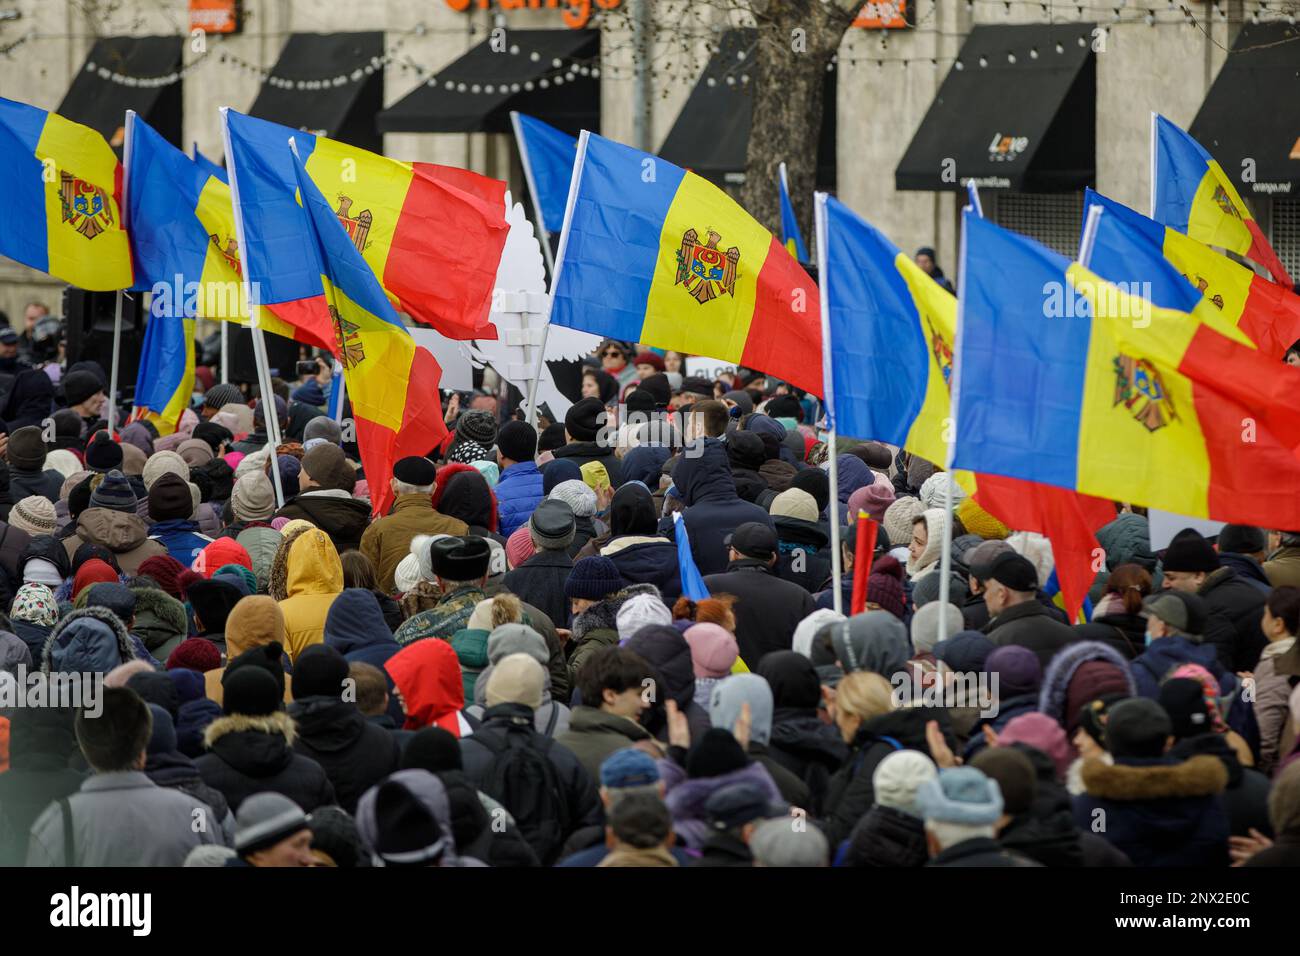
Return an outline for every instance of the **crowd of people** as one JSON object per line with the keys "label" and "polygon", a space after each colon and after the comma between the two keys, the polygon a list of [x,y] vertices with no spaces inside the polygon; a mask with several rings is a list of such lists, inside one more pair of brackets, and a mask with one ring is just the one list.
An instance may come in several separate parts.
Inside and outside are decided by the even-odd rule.
{"label": "crowd of people", "polygon": [[[13,331],[1,332],[0,613],[0,864],[22,866],[1175,866],[1300,864],[1300,532],[1227,525],[1211,540],[1190,529],[1154,550],[1143,509],[1122,504],[1097,537],[1106,552],[1085,623],[1072,623],[1046,590],[1054,569],[1049,539],[1002,525],[933,464],[878,442],[825,442],[816,400],[757,372],[692,377],[688,357],[606,340],[585,365],[581,396],[559,420],[530,424],[489,393],[447,396],[448,441],[394,464],[388,513],[375,516],[357,448],[327,408],[329,372],[276,382],[268,400],[200,369],[195,404],[168,435],[147,420],[106,428],[106,375],[93,361],[62,368],[35,315],[25,352]],[[869,568],[855,569],[859,511],[879,524]],[[75,677],[95,693],[79,705],[31,689]],[[948,601],[940,602],[943,541],[952,535]],[[842,575],[832,575],[831,523],[840,523]],[[865,610],[850,615],[856,573],[866,580]],[[834,455],[839,487],[833,496],[826,468]],[[268,412],[283,441],[268,443]]]}

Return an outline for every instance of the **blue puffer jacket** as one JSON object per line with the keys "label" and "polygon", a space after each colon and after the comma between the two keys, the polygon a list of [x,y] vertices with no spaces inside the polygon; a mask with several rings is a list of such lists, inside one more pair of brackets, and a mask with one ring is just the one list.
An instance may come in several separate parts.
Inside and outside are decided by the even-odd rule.
{"label": "blue puffer jacket", "polygon": [[366,589],[346,587],[334,600],[330,606],[323,629],[323,642],[339,651],[349,663],[358,662],[370,664],[380,669],[388,683],[389,695],[389,714],[400,724],[405,718],[391,678],[384,666],[387,660],[401,649],[389,627],[374,593]]}
{"label": "blue puffer jacket", "polygon": [[170,556],[177,560],[187,568],[191,567],[198,552],[212,542],[211,538],[200,533],[196,522],[186,519],[171,519],[153,524],[150,529],[150,539],[158,541],[166,547]]}
{"label": "blue puffer jacket", "polygon": [[495,491],[498,507],[499,533],[507,537],[528,521],[533,511],[545,497],[542,474],[534,462],[516,462],[501,472]]}
{"label": "blue puffer jacket", "polygon": [[1139,696],[1154,699],[1158,697],[1160,683],[1173,668],[1185,663],[1198,664],[1206,668],[1219,682],[1221,690],[1224,694],[1231,692],[1237,682],[1235,676],[1225,671],[1219,661],[1215,645],[1195,642],[1183,635],[1172,635],[1154,640],[1145,651],[1128,665],[1134,678]]}
{"label": "blue puffer jacket", "polygon": [[128,632],[118,617],[105,607],[91,606],[71,613],[58,623],[47,640],[40,667],[44,673],[105,673],[135,658],[136,654]]}
{"label": "blue puffer jacket", "polygon": [[[702,575],[721,573],[728,568],[728,549],[723,543],[724,538],[745,522],[759,522],[776,531],[772,518],[763,508],[739,498],[725,450],[721,442],[707,438],[703,443],[687,446],[673,472],[673,481],[678,494],[687,506],[683,514],[696,564]],[[669,516],[660,522],[659,532],[675,543],[675,524]]]}

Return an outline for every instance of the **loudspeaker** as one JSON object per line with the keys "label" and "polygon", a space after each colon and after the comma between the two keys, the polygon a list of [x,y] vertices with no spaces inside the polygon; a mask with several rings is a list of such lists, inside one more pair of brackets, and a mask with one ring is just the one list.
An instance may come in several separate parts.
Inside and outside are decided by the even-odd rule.
{"label": "loudspeaker", "polygon": [[[231,324],[228,335],[228,347],[231,367],[228,378],[231,383],[258,383],[258,378],[251,329]],[[263,331],[263,335],[266,347],[268,362],[272,376],[281,378],[288,382],[295,381],[295,366],[300,353],[299,343],[279,335]]]}
{"label": "loudspeaker", "polygon": [[[69,286],[63,292],[64,332],[66,367],[70,367],[78,361],[93,360],[104,370],[106,378],[111,379],[116,299],[116,292],[92,292]],[[143,295],[137,292],[123,299],[121,347],[119,357],[119,390],[124,398],[133,395],[139,371],[144,331]]]}

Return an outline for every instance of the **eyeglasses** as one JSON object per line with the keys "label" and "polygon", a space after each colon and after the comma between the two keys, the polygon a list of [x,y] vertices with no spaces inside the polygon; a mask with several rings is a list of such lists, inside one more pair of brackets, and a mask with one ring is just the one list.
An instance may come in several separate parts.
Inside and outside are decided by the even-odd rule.
{"label": "eyeglasses", "polygon": [[611,349],[601,353],[601,357],[622,357],[622,351]]}

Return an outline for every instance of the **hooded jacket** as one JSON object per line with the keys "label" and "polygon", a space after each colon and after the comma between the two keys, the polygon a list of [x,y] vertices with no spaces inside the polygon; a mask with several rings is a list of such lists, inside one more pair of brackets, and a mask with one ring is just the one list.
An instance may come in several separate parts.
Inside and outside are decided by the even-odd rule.
{"label": "hooded jacket", "polygon": [[285,623],[285,650],[292,661],[307,647],[322,641],[326,618],[333,601],[343,590],[343,573],[338,553],[329,537],[319,529],[306,529],[282,542],[271,570],[270,593],[280,604]]}
{"label": "hooded jacket", "polygon": [[400,767],[400,748],[395,737],[383,728],[366,720],[355,704],[335,696],[312,696],[293,701],[288,710],[296,725],[297,731],[292,749],[318,763],[332,784],[339,805],[350,813],[355,813],[357,803],[364,792]]}
{"label": "hooded jacket", "polygon": [[649,584],[655,586],[666,601],[671,602],[680,594],[680,574],[675,543],[660,534],[652,495],[640,485],[629,482],[615,492],[610,505],[610,538],[599,546],[599,554],[613,561],[626,585]]}
{"label": "hooded jacket", "polygon": [[585,661],[600,648],[618,645],[619,639],[617,629],[617,613],[624,603],[636,594],[648,594],[659,598],[659,592],[651,585],[639,584],[625,588],[592,605],[573,619],[568,654],[568,670],[570,687],[576,687],[576,677]]}
{"label": "hooded jacket", "polygon": [[752,785],[760,790],[770,803],[780,802],[780,793],[767,770],[756,761],[751,761],[742,768],[716,776],[704,777],[688,777],[685,770],[672,760],[660,759],[659,765],[665,788],[665,802],[672,816],[674,830],[687,846],[699,850],[714,831],[707,821],[705,806],[710,796],[725,787],[741,783]]}
{"label": "hooded jacket", "polygon": [[212,722],[205,731],[204,740],[208,752],[195,761],[204,782],[221,792],[237,815],[243,800],[255,793],[278,792],[292,800],[309,813],[318,807],[336,803],[335,792],[326,774],[319,763],[292,750],[296,734],[294,720],[286,713],[282,711],[265,716],[227,715]]}
{"label": "hooded jacket", "polygon": [[465,701],[460,665],[455,651],[448,642],[436,639],[427,639],[415,642],[403,648],[386,661],[384,667],[402,698],[407,717],[404,728],[414,730],[436,725],[459,737],[467,735],[473,731],[473,726],[462,713]]}
{"label": "hooded jacket", "polygon": [[924,866],[929,856],[923,821],[919,818],[892,807],[873,805],[855,826],[850,837],[844,865],[856,867],[897,867],[914,868]]}
{"label": "hooded jacket", "polygon": [[[488,865],[481,860],[464,855],[464,850],[458,847],[453,833],[451,808],[446,789],[438,777],[426,770],[408,769],[393,773],[385,782],[401,784],[424,809],[436,825],[442,842],[441,853],[426,865],[444,867],[479,867]],[[358,831],[365,844],[374,847],[378,841],[379,827],[376,811],[379,786],[367,790],[359,802],[356,815]]]}
{"label": "hooded jacket", "polygon": [[370,523],[370,508],[366,503],[345,493],[312,488],[300,493],[288,502],[276,513],[277,517],[307,520],[329,536],[339,552],[359,548],[361,538]]}
{"label": "hooded jacket", "polygon": [[[694,559],[702,576],[718,573],[727,569],[729,551],[722,541],[740,525],[747,522],[757,522],[775,530],[771,515],[758,505],[742,500],[738,495],[722,443],[714,439],[707,439],[685,448],[673,472],[673,483],[686,507],[683,513]],[[670,541],[675,541],[675,524],[671,518],[664,518],[658,528]]]}
{"label": "hooded jacket", "polygon": [[779,551],[776,572],[779,577],[798,585],[810,593],[817,593],[824,582],[831,578],[832,564],[828,532],[821,523],[785,516],[773,516],[773,521],[779,538]]}
{"label": "hooded jacket", "polygon": [[1101,835],[1127,855],[1136,867],[1203,866],[1221,868],[1228,864],[1229,820],[1221,797],[1229,775],[1221,760],[1204,754],[1184,761],[1168,756],[1157,758],[1116,758],[1113,765],[1095,759],[1084,761],[1081,773],[1086,792],[1074,798],[1074,819],[1079,828],[1091,827],[1100,810],[1107,824]]}
{"label": "hooded jacket", "polygon": [[399,651],[400,647],[389,630],[376,596],[368,590],[357,588],[345,588],[332,602],[326,617],[323,632],[323,642],[339,651],[350,662],[364,662],[383,669],[386,661]]}
{"label": "hooded jacket", "polygon": [[817,712],[821,697],[820,680],[810,660],[794,651],[783,651],[769,655],[758,665],[757,674],[766,680],[771,689],[774,705],[768,752],[772,758],[807,784],[811,797],[810,814],[820,817],[823,812],[832,775],[841,767],[849,752],[837,727],[822,721]]}
{"label": "hooded jacket", "polygon": [[188,635],[188,622],[185,605],[158,588],[148,587],[131,588],[136,599],[134,632],[144,643],[146,647],[156,659],[165,662],[170,654]]}
{"label": "hooded jacket", "polygon": [[[687,717],[691,740],[698,740],[711,727],[708,712],[695,701],[695,677],[690,647],[680,630],[670,625],[650,625],[640,629],[623,643],[626,648],[638,654],[656,669],[659,684],[666,692],[666,697],[675,701],[679,711]],[[641,722],[662,741],[667,741],[667,724],[664,693],[656,694],[652,706],[642,714]]]}
{"label": "hooded jacket", "polygon": [[637,721],[610,713],[591,706],[582,705],[573,708],[570,717],[569,730],[556,736],[556,742],[570,750],[578,759],[592,780],[600,780],[600,765],[615,751],[652,739],[650,732]]}
{"label": "hooded jacket", "polygon": [[1198,664],[1204,667],[1219,681],[1221,689],[1225,694],[1231,691],[1236,684],[1236,678],[1222,667],[1214,647],[1181,634],[1154,639],[1143,653],[1130,662],[1130,669],[1135,682],[1138,695],[1154,699],[1158,697],[1160,683],[1171,670],[1184,663]]}
{"label": "hooded jacket", "polygon": [[499,533],[507,537],[528,521],[536,507],[545,498],[542,473],[533,461],[514,463],[502,471],[495,489],[498,511]]}
{"label": "hooded jacket", "polygon": [[149,540],[164,547],[169,555],[188,568],[192,565],[198,553],[211,543],[212,539],[206,535],[199,533],[197,523],[191,519],[170,519],[151,524]]}
{"label": "hooded jacket", "polygon": [[259,591],[266,592],[269,588],[270,575],[275,555],[283,536],[269,525],[254,525],[243,528],[235,537],[236,542],[246,549],[251,559]]}
{"label": "hooded jacket", "polygon": [[42,673],[96,673],[105,674],[120,665],[135,659],[134,647],[124,624],[106,607],[91,606],[70,613],[56,625],[47,639],[41,661]]}

